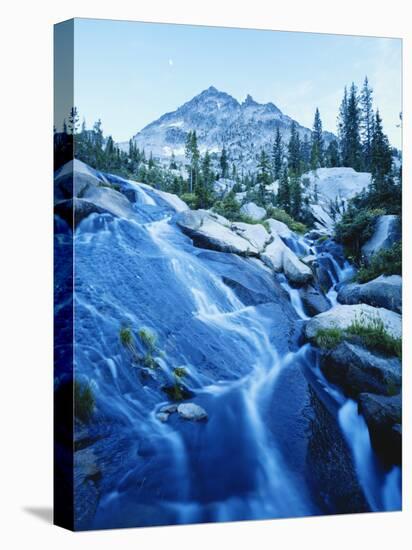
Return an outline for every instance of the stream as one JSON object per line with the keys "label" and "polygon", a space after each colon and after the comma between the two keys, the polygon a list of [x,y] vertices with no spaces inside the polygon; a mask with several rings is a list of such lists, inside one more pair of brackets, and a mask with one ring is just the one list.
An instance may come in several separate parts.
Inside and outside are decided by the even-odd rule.
{"label": "stream", "polygon": [[[81,484],[76,495],[79,527],[88,529],[291,517],[348,512],[400,509],[400,468],[384,471],[372,449],[366,424],[357,411],[357,405],[325,380],[319,368],[317,350],[301,340],[301,331],[307,316],[298,289],[292,287],[283,274],[275,275],[258,260],[194,247],[173,221],[174,210],[155,193],[136,184],[135,219],[114,218],[107,214],[92,214],[80,223],[75,233],[75,378],[91,382],[96,396],[96,415],[88,434],[95,442],[87,448],[101,473],[97,482]],[[188,373],[184,383],[193,394],[190,400],[207,410],[208,422],[184,421],[174,412],[164,424],[155,415],[168,400],[161,387],[173,381],[172,369],[183,365]],[[158,370],[142,374],[118,339],[121,325],[132,328],[138,346],[137,331],[144,326],[156,333]],[[285,241],[295,252],[323,256],[331,265],[329,274],[333,283],[327,295],[332,307],[336,302],[335,285],[351,276],[353,269],[302,236]],[[337,463],[330,464],[327,445],[333,445]]]}

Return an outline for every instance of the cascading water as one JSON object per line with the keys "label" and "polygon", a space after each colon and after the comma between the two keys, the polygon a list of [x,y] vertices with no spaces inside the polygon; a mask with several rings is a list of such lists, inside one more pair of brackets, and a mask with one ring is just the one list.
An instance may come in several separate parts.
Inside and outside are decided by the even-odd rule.
{"label": "cascading water", "polygon": [[[302,413],[311,406],[308,386],[301,374],[301,366],[312,360],[313,352],[309,345],[298,346],[298,337],[302,321],[307,319],[298,290],[291,287],[283,275],[273,276],[265,267],[254,260],[198,248],[176,226],[173,220],[174,211],[149,189],[132,183],[136,194],[135,219],[117,219],[105,214],[93,214],[80,223],[75,236],[75,342],[76,377],[91,381],[97,398],[96,443],[91,447],[102,472],[95,512],[84,528],[148,525],[298,516],[340,511],[332,507],[323,509],[312,487],[314,475],[308,470],[306,453],[318,445],[316,435],[311,435],[312,417]],[[376,475],[371,482],[359,460],[374,460],[370,445],[364,455],[356,450],[364,444],[362,421],[352,422],[354,415],[350,402],[344,402],[336,420],[353,453],[359,480],[372,509],[390,509],[397,506],[394,487],[398,485],[398,472],[393,471],[379,481],[380,497],[374,502],[368,487],[377,481]],[[162,386],[173,381],[173,368],[184,366],[187,372],[185,383],[194,396],[190,399],[207,411],[209,417],[206,423],[185,422],[173,413],[167,423],[160,422],[156,412],[168,402]],[[159,368],[143,376],[119,341],[119,327],[130,326],[135,334],[143,326],[157,334]],[[312,243],[294,237],[288,245],[304,254],[313,253]],[[335,264],[334,285],[349,273],[350,266]],[[291,400],[285,395],[293,389],[294,395]]]}

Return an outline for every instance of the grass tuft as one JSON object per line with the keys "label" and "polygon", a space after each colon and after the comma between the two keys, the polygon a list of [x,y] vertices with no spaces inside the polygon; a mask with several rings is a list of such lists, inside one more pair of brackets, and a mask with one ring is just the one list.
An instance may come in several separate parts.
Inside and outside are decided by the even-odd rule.
{"label": "grass tuft", "polygon": [[81,383],[78,381],[74,381],[74,410],[76,418],[84,423],[88,423],[94,411],[95,405],[95,399],[93,391],[90,383]]}

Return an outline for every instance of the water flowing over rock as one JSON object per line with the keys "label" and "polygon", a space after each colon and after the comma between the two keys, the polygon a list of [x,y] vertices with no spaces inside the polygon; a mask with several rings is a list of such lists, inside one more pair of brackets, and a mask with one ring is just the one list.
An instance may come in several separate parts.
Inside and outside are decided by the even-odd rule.
{"label": "water flowing over rock", "polygon": [[[58,258],[66,258],[74,246],[76,259],[74,309],[76,332],[76,376],[93,388],[95,403],[87,437],[77,437],[76,454],[90,448],[90,454],[79,454],[75,462],[81,491],[75,497],[83,528],[115,527],[140,526],[297,516],[388,508],[383,498],[369,499],[370,491],[378,495],[387,490],[387,472],[379,471],[364,479],[355,446],[366,431],[364,456],[375,458],[362,417],[350,417],[346,424],[340,422],[340,409],[346,406],[345,397],[328,385],[319,366],[317,349],[301,340],[305,316],[300,295],[317,288],[310,269],[297,256],[318,255],[318,248],[279,223],[269,223],[270,235],[263,226],[234,223],[210,211],[192,211],[179,199],[148,186],[100,173],[82,164],[75,167],[82,176],[79,194],[87,193],[85,179],[92,177],[94,189],[104,188],[120,195],[118,205],[127,204],[127,212],[111,212],[94,204],[76,226],[73,240],[65,238],[71,230],[59,220],[59,204],[56,215]],[[335,248],[324,252],[334,257],[333,285],[346,272]],[[58,311],[59,340],[74,310],[69,304]],[[56,263],[56,290],[68,284],[64,261]],[[59,364],[66,366],[74,351],[58,341]],[[400,507],[399,483],[390,488],[396,507]],[[388,311],[394,334],[400,315]],[[121,334],[125,327],[134,346],[126,346]],[[152,358],[147,349],[148,333],[152,335]],[[58,204],[70,199],[64,193],[65,181]],[[75,433],[85,431],[76,419]],[[342,306],[338,308],[366,308],[371,306]],[[60,171],[61,182],[68,172]]]}
{"label": "water flowing over rock", "polygon": [[337,299],[341,304],[356,304],[365,303],[377,307],[382,307],[400,313],[402,312],[402,277],[397,275],[386,276],[382,275],[373,280],[363,284],[351,283],[353,284],[344,284],[339,287]]}
{"label": "water flowing over rock", "polygon": [[184,419],[189,420],[197,421],[206,420],[208,417],[207,412],[200,406],[193,403],[183,403],[178,406],[177,409],[178,414]]}
{"label": "water flowing over rock", "polygon": [[269,244],[261,256],[262,261],[276,272],[284,272],[286,276],[290,281],[299,285],[307,283],[313,276],[311,269],[309,267],[299,260],[295,253],[289,248],[285,244],[277,235],[271,244]]}
{"label": "water flowing over rock", "polygon": [[350,305],[340,305],[338,304],[331,309],[314,317],[308,321],[305,327],[305,331],[306,337],[310,340],[314,340],[317,334],[320,329],[328,329],[333,327],[345,330],[354,322],[359,322],[366,325],[377,320],[381,321],[388,334],[395,338],[401,338],[402,330],[402,319],[400,315],[392,311],[383,308],[379,308],[364,304]]}
{"label": "water flowing over rock", "polygon": [[393,215],[384,215],[377,218],[373,235],[362,247],[362,253],[366,260],[370,260],[373,255],[381,250],[389,248],[401,239],[401,228],[399,216]]}

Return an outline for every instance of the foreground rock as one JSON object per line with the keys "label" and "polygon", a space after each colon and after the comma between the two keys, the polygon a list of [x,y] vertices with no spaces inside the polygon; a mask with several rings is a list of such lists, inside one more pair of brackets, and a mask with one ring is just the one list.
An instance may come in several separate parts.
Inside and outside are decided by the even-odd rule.
{"label": "foreground rock", "polygon": [[400,394],[393,396],[382,396],[369,393],[362,393],[359,398],[359,411],[363,415],[368,426],[373,446],[385,462],[391,464],[401,464],[402,458],[402,431],[401,427],[402,417],[402,406]]}
{"label": "foreground rock", "polygon": [[384,215],[378,217],[376,221],[373,236],[362,246],[362,254],[366,260],[370,260],[373,255],[381,250],[390,248],[395,243],[401,239],[401,226],[399,216],[393,215]]}
{"label": "foreground rock", "polygon": [[230,222],[221,217],[216,216],[205,210],[187,210],[178,214],[176,218],[176,223],[187,235],[191,237],[194,243],[197,247],[232,253],[246,256],[251,255],[256,257],[260,251],[246,239],[242,237],[230,229]]}
{"label": "foreground rock", "polygon": [[314,277],[310,268],[298,259],[298,258],[284,243],[277,235],[273,241],[266,248],[264,252],[261,256],[262,261],[276,272],[284,272],[289,281],[301,285],[305,284]]}
{"label": "foreground rock", "polygon": [[402,312],[402,277],[397,275],[386,276],[383,275],[373,280],[363,284],[352,284],[342,285],[339,289],[337,297],[338,301],[343,304],[354,304],[365,303],[377,307],[382,307],[400,313]]}
{"label": "foreground rock", "polygon": [[266,217],[266,210],[252,202],[250,202],[243,205],[240,210],[243,215],[247,216],[256,221],[259,221]]}
{"label": "foreground rock", "polygon": [[313,316],[326,311],[330,309],[331,304],[324,294],[312,285],[307,285],[300,290],[300,296],[306,312],[311,316]]}
{"label": "foreground rock", "polygon": [[321,358],[320,366],[327,379],[332,383],[337,385],[343,389],[346,395],[357,398],[363,392],[386,395],[391,395],[398,393],[401,388],[401,364],[398,358],[389,358],[372,352],[359,345],[345,341],[334,349],[323,354]]}
{"label": "foreground rock", "polygon": [[337,305],[331,309],[316,316],[311,319],[306,323],[305,330],[306,337],[310,340],[314,340],[319,330],[324,329],[337,328],[343,330],[347,329],[353,322],[360,322],[365,325],[372,322],[381,321],[387,333],[395,338],[401,338],[402,332],[402,317],[398,313],[382,308],[378,308],[365,304],[358,304],[356,305]]}
{"label": "foreground rock", "polygon": [[286,224],[280,221],[271,218],[265,221],[268,224],[271,234],[275,236],[276,235],[282,238],[283,239],[287,239],[292,238],[293,234],[292,232]]}
{"label": "foreground rock", "polygon": [[200,406],[193,403],[183,403],[177,406],[177,410],[178,414],[184,419],[188,420],[197,421],[206,420],[208,417],[207,412]]}
{"label": "foreground rock", "polygon": [[231,229],[240,236],[248,241],[252,246],[260,251],[264,249],[267,243],[271,240],[271,236],[266,230],[264,226],[260,224],[249,224],[241,222],[236,222],[231,225]]}

